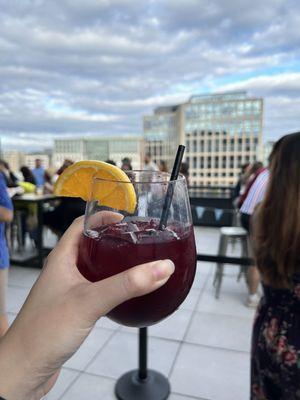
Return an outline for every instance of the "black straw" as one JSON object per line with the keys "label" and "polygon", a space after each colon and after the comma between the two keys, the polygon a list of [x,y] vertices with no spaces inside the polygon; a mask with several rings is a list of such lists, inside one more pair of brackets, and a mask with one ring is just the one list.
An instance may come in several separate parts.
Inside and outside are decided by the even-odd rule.
{"label": "black straw", "polygon": [[[168,184],[168,187],[162,212],[159,225],[159,230],[161,230],[165,228],[166,227],[170,208],[174,192],[174,184],[172,183],[173,184]],[[171,174],[170,178],[170,182],[171,181],[177,180],[180,170],[180,168],[183,156],[185,150],[185,146],[183,145],[179,145]]]}

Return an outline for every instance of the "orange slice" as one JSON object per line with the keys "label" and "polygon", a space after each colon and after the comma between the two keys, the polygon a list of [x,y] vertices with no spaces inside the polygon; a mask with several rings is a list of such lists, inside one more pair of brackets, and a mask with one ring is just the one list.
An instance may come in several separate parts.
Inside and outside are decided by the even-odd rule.
{"label": "orange slice", "polygon": [[[93,200],[97,200],[99,204],[107,207],[132,213],[135,211],[137,201],[134,188],[130,180],[124,171],[113,165],[100,161],[79,161],[68,167],[59,177],[54,186],[54,192],[56,195],[70,197],[79,197],[86,201]],[[96,180],[93,178],[100,178]]]}

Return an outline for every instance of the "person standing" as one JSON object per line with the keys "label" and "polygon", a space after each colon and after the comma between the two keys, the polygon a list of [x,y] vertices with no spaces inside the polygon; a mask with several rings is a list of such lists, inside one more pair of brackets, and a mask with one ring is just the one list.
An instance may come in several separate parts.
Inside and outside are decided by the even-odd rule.
{"label": "person standing", "polygon": [[236,184],[233,190],[232,198],[235,206],[237,206],[238,201],[240,196],[243,194],[248,180],[251,174],[251,167],[250,163],[246,163],[246,164],[241,165],[237,183]]}
{"label": "person standing", "polygon": [[275,145],[270,157],[270,177],[267,191],[264,199],[255,212],[253,218],[253,238],[256,262],[262,277],[263,295],[258,308],[253,328],[251,359],[251,400],[269,399],[276,400],[300,400],[300,248],[300,131],[283,137]]}
{"label": "person standing", "polygon": [[45,169],[42,165],[42,160],[40,159],[36,159],[35,162],[35,167],[32,171],[33,175],[34,175],[37,187],[43,187],[45,183]]}
{"label": "person standing", "polygon": [[162,172],[168,172],[168,168],[167,163],[165,160],[160,160],[159,163],[159,170]]}
{"label": "person standing", "polygon": [[15,174],[11,171],[9,164],[5,161],[4,160],[0,160],[0,174],[2,174],[6,183],[6,185],[8,188],[17,187],[18,185],[18,179]]}
{"label": "person standing", "polygon": [[188,189],[189,187],[189,164],[186,162],[182,162],[180,168],[180,172],[185,178],[187,183]]}
{"label": "person standing", "polygon": [[[268,182],[269,177],[269,173],[268,169],[263,169],[260,173],[256,178],[243,202],[241,209],[240,207],[241,217],[241,222],[242,226],[246,229],[249,235],[251,234],[251,222],[252,216],[257,205],[263,200],[266,190]],[[247,274],[247,279],[249,294],[247,301],[247,306],[256,308],[259,302],[259,296],[257,292],[260,281],[260,275],[257,267],[254,265],[249,267]]]}
{"label": "person standing", "polygon": [[151,171],[156,172],[154,171],[159,171],[159,169],[156,163],[152,161],[150,153],[146,153],[144,159],[144,168],[142,168],[146,171]]}
{"label": "person standing", "polygon": [[133,170],[131,163],[131,159],[127,157],[126,157],[122,159],[122,163],[121,168],[123,171],[129,171]]}
{"label": "person standing", "polygon": [[245,183],[245,186],[237,201],[237,207],[240,209],[248,194],[252,186],[256,179],[260,174],[265,169],[262,162],[256,161],[250,166],[249,173],[249,177]]}
{"label": "person standing", "polygon": [[6,296],[6,291],[8,275],[9,261],[9,255],[5,232],[5,224],[12,221],[13,217],[13,208],[11,200],[8,195],[6,184],[4,179],[2,175],[0,175],[0,337],[4,335],[8,328],[8,322],[6,312],[6,306],[5,302]]}

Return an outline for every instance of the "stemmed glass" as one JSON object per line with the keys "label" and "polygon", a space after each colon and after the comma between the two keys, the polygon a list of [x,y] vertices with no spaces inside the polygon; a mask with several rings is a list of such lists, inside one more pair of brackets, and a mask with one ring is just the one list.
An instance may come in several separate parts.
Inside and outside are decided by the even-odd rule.
{"label": "stemmed glass", "polygon": [[[129,182],[109,180],[97,178],[93,179],[91,195],[86,208],[84,230],[79,249],[78,269],[90,281],[102,280],[136,265],[162,259],[171,259],[175,265],[175,270],[165,285],[149,294],[126,301],[109,312],[107,316],[114,321],[127,326],[139,327],[139,368],[121,375],[116,384],[115,393],[119,400],[164,400],[168,398],[170,391],[168,379],[160,373],[147,368],[147,327],[160,321],[175,311],[185,299],[192,285],[196,269],[196,250],[186,180],[181,174],[176,180],[170,180],[170,174],[161,172],[143,171],[128,171]],[[99,227],[99,211],[113,212],[114,222]],[[178,169],[179,163],[175,161],[174,165]],[[173,167],[172,176],[177,175]]]}
{"label": "stemmed glass", "polygon": [[[196,267],[196,256],[195,243],[187,188],[185,178],[180,175],[177,180],[171,181],[168,173],[148,171],[128,171],[129,182],[108,180],[96,178],[93,179],[91,195],[86,208],[84,234],[81,241],[79,254],[78,267],[81,273],[91,281],[98,281],[123,271],[133,266],[151,261],[165,259],[171,259],[175,265],[175,271],[166,284],[157,290],[147,295],[129,300],[112,310],[107,316],[111,319],[121,324],[136,327],[144,327],[157,323],[175,311],[187,296],[194,279]],[[110,211],[120,214],[116,218],[116,222],[103,226],[96,226],[96,216],[99,211]],[[159,226],[167,191],[171,188],[173,193],[167,219],[163,226]],[[114,208],[108,207],[103,199],[102,203],[98,199],[98,192],[107,193],[116,198]],[[126,199],[130,191],[128,185],[133,186],[137,205],[128,212],[128,202],[131,198]],[[119,205],[117,201],[119,193],[122,200]]]}

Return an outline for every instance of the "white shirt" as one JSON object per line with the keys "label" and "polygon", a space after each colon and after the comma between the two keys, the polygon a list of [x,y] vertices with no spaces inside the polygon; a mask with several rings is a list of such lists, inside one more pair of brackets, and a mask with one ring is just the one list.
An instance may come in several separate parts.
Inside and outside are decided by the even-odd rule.
{"label": "white shirt", "polygon": [[159,169],[157,165],[157,164],[152,161],[150,161],[147,165],[145,162],[144,166],[144,170],[147,171],[159,171]]}
{"label": "white shirt", "polygon": [[245,214],[252,215],[256,206],[263,200],[267,187],[269,179],[269,172],[267,169],[260,173],[251,187],[248,194],[243,203],[241,209],[240,208],[241,213]]}

